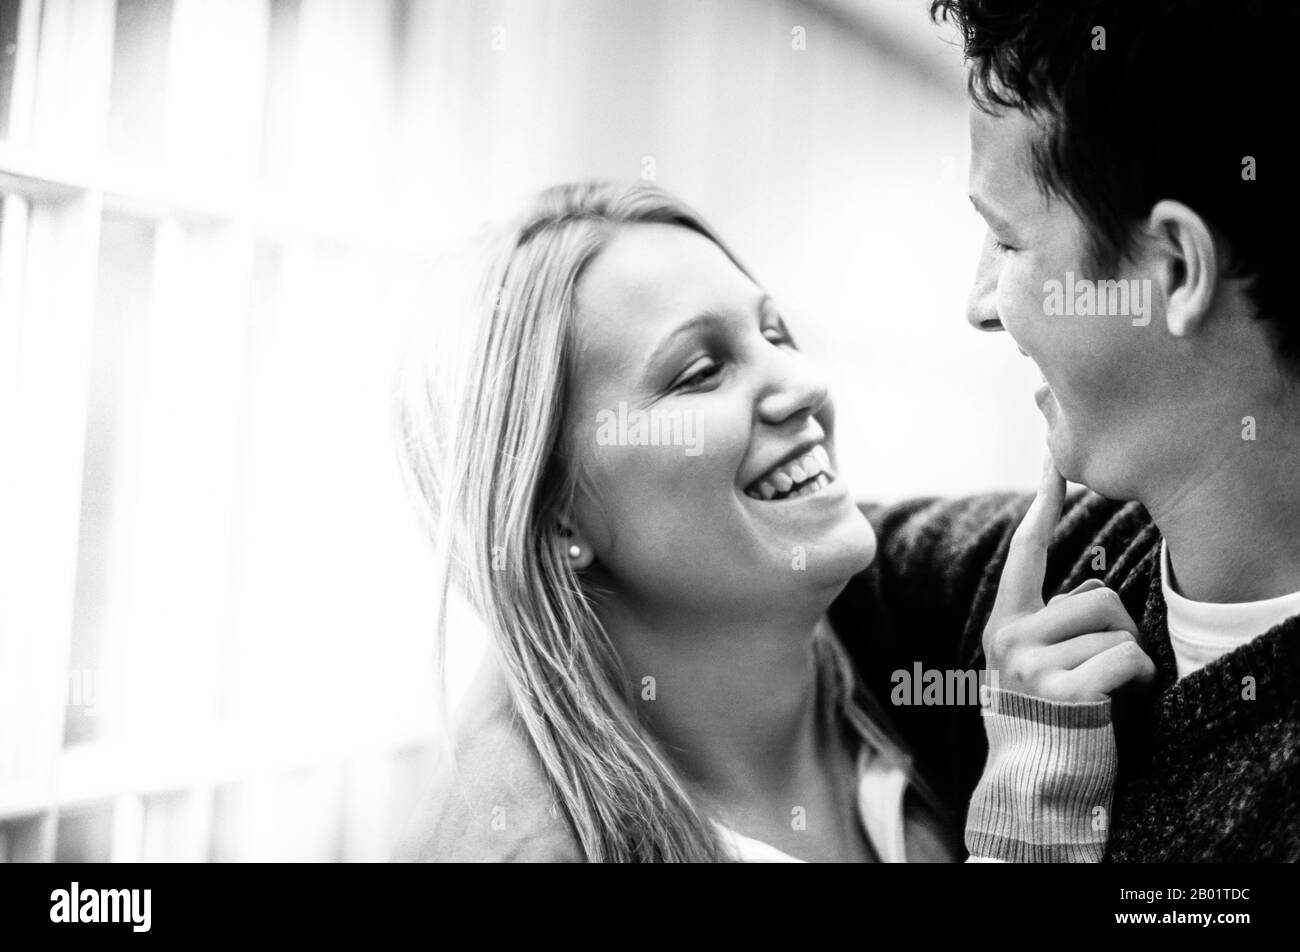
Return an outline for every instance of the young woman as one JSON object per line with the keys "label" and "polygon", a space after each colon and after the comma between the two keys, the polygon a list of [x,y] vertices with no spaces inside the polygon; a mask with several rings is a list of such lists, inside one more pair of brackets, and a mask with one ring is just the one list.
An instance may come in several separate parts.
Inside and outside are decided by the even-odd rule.
{"label": "young woman", "polygon": [[440,646],[446,641],[451,593],[462,592],[491,635],[489,656],[462,709],[451,757],[398,856],[437,860],[788,861],[950,860],[960,856],[959,836],[861,689],[824,615],[836,594],[873,559],[876,538],[837,470],[832,403],[815,365],[799,350],[773,301],[697,214],[654,186],[583,183],[549,189],[509,232],[483,283],[469,351],[453,381],[422,355],[404,378],[399,416],[402,453],[434,534]]}

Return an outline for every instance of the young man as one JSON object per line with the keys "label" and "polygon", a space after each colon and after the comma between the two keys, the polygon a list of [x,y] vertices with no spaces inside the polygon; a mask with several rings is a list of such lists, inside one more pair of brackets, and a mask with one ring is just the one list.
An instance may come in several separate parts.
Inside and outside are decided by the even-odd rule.
{"label": "young man", "polygon": [[[988,668],[1021,693],[1069,701],[1072,658],[1115,665],[1113,719],[1120,765],[1112,807],[1093,809],[1093,828],[1107,836],[1106,857],[1114,861],[1300,860],[1300,318],[1284,286],[1300,208],[1288,141],[1296,12],[1290,4],[1185,0],[1157,4],[1110,0],[1059,5],[1023,0],[937,0],[931,15],[958,25],[971,67],[971,200],[989,228],[968,305],[970,323],[983,331],[1004,331],[1044,376],[1035,397],[1048,426],[1048,448],[1059,473],[1091,490],[1064,499],[1059,525],[1038,558],[1046,607],[1023,592],[997,594],[1014,532],[1029,500],[1008,494],[869,510],[881,541],[877,560],[841,597],[832,612],[878,697],[891,697],[893,671]],[[985,726],[992,738],[1033,711],[982,719],[974,706],[891,707],[901,732],[956,811],[968,800],[984,762]],[[1020,840],[992,815],[972,819],[971,850],[1000,841],[1008,858],[1073,858],[1069,843]],[[1148,686],[1124,637],[1126,613],[1155,670]],[[1056,479],[1048,474],[1039,508],[1055,509]],[[1096,704],[1080,729],[1097,728]]]}

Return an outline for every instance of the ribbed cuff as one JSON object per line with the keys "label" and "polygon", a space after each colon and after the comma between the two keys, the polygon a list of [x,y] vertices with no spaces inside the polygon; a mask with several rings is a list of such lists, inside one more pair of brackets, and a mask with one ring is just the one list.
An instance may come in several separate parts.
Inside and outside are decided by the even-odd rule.
{"label": "ribbed cuff", "polygon": [[965,841],[971,856],[1012,862],[1099,862],[1105,851],[1117,761],[1109,700],[1078,703],[1056,702],[993,688],[983,722],[989,744],[988,760],[969,807]]}

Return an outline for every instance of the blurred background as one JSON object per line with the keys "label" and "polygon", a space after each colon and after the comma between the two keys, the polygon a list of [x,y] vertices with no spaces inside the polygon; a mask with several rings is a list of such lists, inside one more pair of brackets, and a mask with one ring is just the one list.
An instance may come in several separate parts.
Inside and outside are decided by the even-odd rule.
{"label": "blurred background", "polygon": [[[1042,428],[1029,396],[1037,376],[1005,338],[972,332],[962,308],[983,228],[966,200],[966,104],[960,52],[913,0],[0,0],[0,860],[384,860],[431,774],[433,708],[430,558],[396,467],[388,418],[390,381],[407,323],[455,320],[437,307],[436,264],[481,222],[511,212],[534,188],[576,177],[652,178],[701,209],[775,297],[804,347],[823,361],[839,404],[839,450],[856,493],[877,499],[1033,485]],[[474,659],[473,625],[452,665],[454,697]]]}

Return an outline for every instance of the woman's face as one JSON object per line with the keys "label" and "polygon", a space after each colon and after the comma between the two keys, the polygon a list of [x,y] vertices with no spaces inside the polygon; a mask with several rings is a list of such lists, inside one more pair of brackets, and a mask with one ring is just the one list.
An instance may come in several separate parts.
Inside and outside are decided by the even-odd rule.
{"label": "woman's face", "polygon": [[626,226],[588,266],[576,290],[576,369],[566,437],[581,480],[572,520],[579,541],[591,550],[599,580],[636,608],[692,612],[713,609],[771,617],[783,611],[800,612],[833,596],[852,574],[868,566],[875,551],[875,537],[836,470],[832,407],[819,369],[795,347],[774,304],[713,242],[688,229],[661,223]]}

